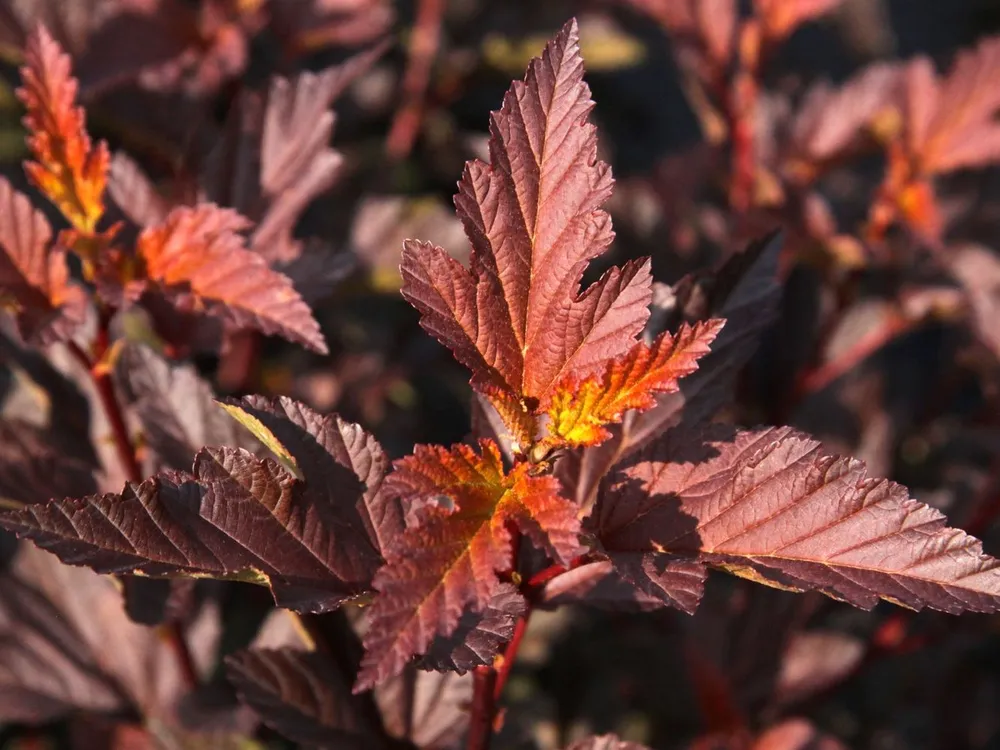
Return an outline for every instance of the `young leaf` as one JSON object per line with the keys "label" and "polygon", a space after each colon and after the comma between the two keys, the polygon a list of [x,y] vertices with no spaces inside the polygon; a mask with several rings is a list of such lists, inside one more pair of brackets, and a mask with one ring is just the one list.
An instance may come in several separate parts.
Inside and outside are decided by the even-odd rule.
{"label": "young leaf", "polygon": [[558,495],[558,482],[552,476],[531,476],[529,463],[521,463],[505,474],[499,449],[493,442],[482,441],[479,453],[465,444],[448,448],[418,445],[413,455],[394,462],[395,470],[386,481],[390,491],[401,496],[415,522],[388,550],[386,564],[376,575],[375,586],[379,594],[369,611],[369,624],[365,639],[366,652],[355,690],[364,690],[400,672],[412,655],[425,653],[435,635],[448,636],[456,629],[466,604],[481,612],[502,589],[497,573],[510,567],[512,559],[509,523],[515,524],[535,545],[567,564],[580,550],[577,536],[580,526],[576,506]]}
{"label": "young leaf", "polygon": [[776,42],[787,36],[796,28],[803,23],[833,11],[840,4],[841,0],[755,0],[754,5],[755,10],[762,23],[766,35]]}
{"label": "young leaf", "polygon": [[226,674],[237,690],[242,701],[254,709],[268,726],[297,743],[348,750],[361,750],[378,744],[377,739],[367,735],[353,708],[349,683],[328,658],[319,653],[284,648],[279,650],[257,649],[238,652],[225,658]]}
{"label": "young leaf", "polygon": [[993,612],[1000,608],[1000,562],[983,554],[980,542],[962,531],[945,526],[946,519],[932,508],[909,498],[904,488],[889,481],[869,478],[862,462],[823,454],[818,443],[786,427],[736,433],[734,437],[714,437],[699,447],[690,434],[670,434],[636,456],[616,475],[599,501],[596,525],[604,548],[635,553],[688,556],[758,582],[795,591],[816,590],[869,610],[881,598],[915,609],[927,607],[955,614],[964,611]]}
{"label": "young leaf", "polygon": [[144,263],[149,278],[160,283],[182,298],[189,292],[196,306],[206,306],[210,311],[239,325],[282,336],[321,353],[327,353],[325,340],[309,308],[293,288],[288,278],[270,269],[262,256],[247,249],[240,232],[249,226],[247,220],[234,211],[211,204],[201,204],[192,208],[176,207],[160,225],[146,228],[139,237],[137,250]]}
{"label": "young leaf", "polygon": [[609,166],[597,160],[595,127],[586,120],[592,107],[579,50],[576,22],[569,23],[531,64],[523,82],[514,82],[500,110],[491,117],[490,165],[476,160],[467,164],[455,202],[472,247],[469,271],[440,248],[425,242],[407,241],[402,258],[403,294],[420,312],[423,327],[454,352],[456,358],[473,372],[473,386],[489,395],[503,393],[506,402],[529,412],[535,403],[546,404],[556,384],[568,373],[589,374],[630,349],[648,316],[650,281],[648,262],[632,262],[610,271],[578,296],[580,279],[590,260],[604,252],[613,237],[609,216],[600,207],[611,194],[612,180]]}
{"label": "young leaf", "polygon": [[32,181],[59,209],[76,230],[85,234],[93,233],[104,212],[103,196],[109,163],[109,152],[104,141],[93,146],[85,129],[83,109],[75,105],[77,82],[71,75],[69,56],[65,54],[43,26],[39,25],[28,39],[25,51],[26,64],[22,71],[23,87],[16,92],[28,111],[23,122],[29,132],[28,144],[36,161],[26,163],[25,168]]}
{"label": "young leaf", "polygon": [[592,375],[582,379],[571,373],[557,385],[548,407],[548,441],[555,445],[578,446],[594,446],[612,437],[604,425],[620,422],[627,410],[647,410],[656,404],[655,395],[677,391],[679,379],[695,371],[698,359],[709,352],[709,346],[723,326],[724,320],[712,319],[692,326],[683,325],[675,336],[665,332],[650,346],[640,341],[628,352],[608,362],[602,376]]}
{"label": "young leaf", "polygon": [[1000,159],[1000,128],[995,119],[1000,106],[1000,93],[992,83],[1000,71],[1000,36],[983,40],[974,50],[961,52],[946,77],[936,77],[931,61],[921,57],[909,65],[905,82],[905,116],[907,149],[923,174],[942,173],[965,167],[980,166]]}
{"label": "young leaf", "polygon": [[381,540],[398,534],[402,523],[398,506],[387,501],[379,486],[386,462],[372,436],[334,416],[324,417],[290,400],[249,399],[239,406],[266,421],[293,453],[305,481],[300,482],[272,460],[258,458],[239,448],[202,449],[196,456],[191,476],[169,471],[138,484],[127,484],[122,493],[58,501],[0,515],[0,524],[32,538],[69,564],[88,565],[102,572],[134,572],[149,575],[229,578],[269,584],[279,604],[301,611],[324,611],[370,590],[372,577],[382,563]]}
{"label": "young leaf", "polygon": [[240,97],[231,112],[227,136],[210,156],[203,178],[209,199],[237,210],[257,222],[248,245],[270,261],[289,262],[301,253],[301,244],[292,237],[295,224],[308,203],[332,185],[344,158],[329,145],[336,118],[329,108],[351,83],[366,72],[386,50],[388,45],[382,44],[318,73],[304,72],[293,79],[273,77],[265,97],[251,92]]}
{"label": "young leaf", "polygon": [[50,246],[51,230],[44,216],[32,207],[28,198],[15,190],[6,179],[0,178],[0,308],[9,308],[14,312],[17,328],[22,339],[44,345],[69,338],[82,322],[86,312],[86,297],[82,290],[70,282],[65,250]]}

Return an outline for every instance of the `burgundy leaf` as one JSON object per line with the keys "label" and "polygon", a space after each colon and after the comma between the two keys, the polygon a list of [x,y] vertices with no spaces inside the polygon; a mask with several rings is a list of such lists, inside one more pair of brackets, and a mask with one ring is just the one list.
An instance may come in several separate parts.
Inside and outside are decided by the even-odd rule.
{"label": "burgundy leaf", "polygon": [[383,717],[385,728],[392,736],[409,741],[425,750],[455,750],[466,731],[470,715],[469,706],[473,693],[472,674],[460,675],[454,672],[430,672],[419,670],[411,666],[400,674],[375,688],[375,698]]}
{"label": "burgundy leaf", "polygon": [[967,611],[992,612],[1000,608],[1000,563],[982,553],[981,543],[961,530],[948,528],[944,517],[934,509],[909,498],[903,486],[869,477],[862,462],[823,454],[818,443],[788,428],[769,428],[710,439],[699,448],[690,435],[670,434],[633,458],[616,475],[599,501],[596,524],[605,549],[637,553],[686,555],[756,581],[791,590],[817,590],[869,610],[881,598],[915,609],[927,607],[953,613]]}
{"label": "burgundy leaf", "polygon": [[376,739],[369,736],[356,714],[349,683],[328,658],[320,653],[287,649],[276,650],[257,649],[238,652],[225,658],[226,673],[240,695],[241,700],[253,708],[267,725],[295,742],[311,747],[351,750],[359,750],[379,745]]}
{"label": "burgundy leaf", "polygon": [[439,636],[433,641],[419,663],[421,668],[439,671],[454,671],[462,673],[481,665],[492,665],[494,656],[512,637],[517,619],[526,611],[526,602],[515,586],[503,583],[499,590],[481,612],[469,607],[464,611],[455,630],[447,637]]}
{"label": "burgundy leaf", "polygon": [[279,450],[279,457],[297,464],[305,478],[304,483],[269,459],[259,459],[239,448],[203,449],[196,455],[192,475],[167,472],[138,484],[129,483],[122,493],[60,501],[19,512],[8,512],[0,521],[55,552],[68,564],[88,565],[105,572],[140,572],[150,575],[189,575],[239,579],[270,585],[279,604],[303,611],[322,611],[369,590],[373,574],[381,564],[380,537],[401,527],[401,513],[378,492],[385,461],[373,437],[334,416],[323,417],[290,400],[251,400],[229,408],[267,425],[260,430],[280,437],[294,459],[272,438],[268,445]]}

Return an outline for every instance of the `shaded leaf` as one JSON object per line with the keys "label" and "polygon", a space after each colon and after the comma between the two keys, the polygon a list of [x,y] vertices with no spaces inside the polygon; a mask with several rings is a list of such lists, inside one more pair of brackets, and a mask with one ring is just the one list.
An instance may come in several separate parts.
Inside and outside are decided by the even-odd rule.
{"label": "shaded leaf", "polygon": [[43,26],[38,26],[28,39],[25,54],[26,66],[21,70],[23,85],[16,93],[28,110],[24,121],[29,133],[27,141],[35,160],[25,165],[26,172],[38,188],[53,202],[76,229],[86,234],[92,233],[104,212],[103,194],[107,178],[109,152],[104,141],[93,147],[85,128],[83,109],[75,105],[77,82],[72,76],[69,59]]}
{"label": "shaded leaf", "polygon": [[239,232],[248,227],[248,221],[235,212],[212,204],[201,204],[193,208],[181,207],[173,209],[161,225],[146,228],[139,237],[137,250],[144,263],[149,278],[162,284],[173,292],[181,307],[203,308],[240,326],[255,328],[267,334],[277,334],[321,353],[327,353],[325,340],[309,308],[293,288],[288,278],[270,269],[262,256],[247,249]]}
{"label": "shaded leaf", "polygon": [[108,193],[115,205],[135,224],[140,227],[158,224],[164,221],[173,206],[170,201],[159,193],[155,186],[139,165],[124,152],[116,151],[111,159],[108,184]]}
{"label": "shaded leaf", "polygon": [[394,737],[410,740],[418,747],[428,750],[455,750],[466,731],[470,716],[469,706],[473,695],[472,674],[461,675],[453,672],[426,672],[410,666],[400,674],[377,686],[374,693],[386,730]]}
{"label": "shaded leaf", "polygon": [[1000,332],[996,324],[1000,310],[1000,260],[994,252],[984,247],[972,245],[954,249],[948,256],[949,265],[952,273],[962,286],[968,301],[972,327],[978,337],[996,356],[1000,357]]}
{"label": "shaded leaf", "polygon": [[241,445],[251,451],[254,446],[214,400],[211,386],[200,378],[193,366],[169,362],[147,347],[127,342],[116,358],[114,374],[115,380],[126,402],[138,418],[144,443],[149,445],[167,467],[181,471],[189,468],[196,452],[201,446]]}
{"label": "shaded leaf", "polygon": [[548,438],[553,444],[573,446],[596,445],[612,436],[604,426],[621,421],[627,410],[647,410],[656,404],[655,395],[670,393],[678,390],[678,380],[698,369],[697,360],[709,352],[709,346],[723,326],[724,320],[713,319],[693,326],[683,325],[675,336],[664,332],[650,346],[640,341],[628,352],[608,362],[602,376],[592,375],[582,379],[572,373],[557,385],[548,407]]}
{"label": "shaded leaf", "polygon": [[227,136],[209,158],[203,179],[209,199],[233,208],[256,222],[249,243],[250,248],[271,261],[289,262],[301,254],[300,244],[293,239],[293,231],[300,215],[309,202],[332,185],[340,169],[343,157],[329,146],[335,120],[334,114],[329,108],[351,83],[368,70],[387,49],[383,43],[340,64],[317,73],[304,72],[292,79],[273,77],[265,97],[250,91],[239,98],[230,115]]}
{"label": "shaded leaf", "polygon": [[279,650],[258,649],[242,651],[225,658],[227,676],[236,688],[242,701],[252,707],[267,725],[295,742],[314,747],[363,749],[379,744],[371,737],[366,737],[365,730],[355,713],[349,684],[327,657],[319,653],[284,648]]}
{"label": "shaded leaf", "polygon": [[823,690],[838,684],[851,674],[860,663],[865,653],[866,647],[863,641],[846,633],[816,630],[798,633],[791,640],[782,661],[780,674],[775,689],[775,702],[784,705],[800,702]]}
{"label": "shaded leaf", "polygon": [[882,598],[915,609],[928,607],[951,613],[966,611],[991,612],[1000,608],[1000,563],[982,553],[981,543],[960,530],[948,528],[941,513],[908,497],[905,488],[888,481],[869,478],[862,462],[823,454],[818,443],[789,428],[770,428],[711,438],[698,448],[690,435],[670,435],[634,457],[619,472],[599,501],[597,525],[602,543],[610,549],[687,556],[765,584],[797,591],[816,590],[863,608],[871,608]]}
{"label": "shaded leaf", "polygon": [[465,444],[448,448],[418,445],[413,455],[395,462],[395,470],[386,481],[390,491],[401,496],[417,524],[409,527],[388,550],[386,564],[374,578],[379,595],[369,610],[369,624],[364,640],[366,652],[355,690],[361,691],[400,672],[412,655],[425,653],[435,635],[450,636],[456,629],[466,605],[481,611],[502,589],[497,573],[510,567],[513,558],[508,523],[514,523],[537,546],[566,564],[579,552],[577,507],[558,495],[558,484],[552,476],[531,476],[528,463],[519,464],[506,474],[497,445],[483,440],[479,453]]}
{"label": "shaded leaf", "polygon": [[395,16],[393,6],[388,0],[284,0],[269,9],[278,32],[295,51],[304,52],[328,45],[343,45],[350,46],[366,43],[389,31]]}
{"label": "shaded leaf", "polygon": [[783,236],[776,233],[751,243],[743,252],[733,255],[716,271],[703,278],[685,277],[675,287],[676,301],[675,315],[682,320],[693,321],[723,318],[726,325],[712,343],[711,352],[700,361],[698,370],[681,380],[679,392],[661,397],[657,408],[636,416],[629,426],[625,453],[646,444],[679,421],[682,414],[686,425],[696,425],[708,421],[720,409],[732,400],[736,378],[757,348],[761,336],[776,318],[782,290],[777,273]]}
{"label": "shaded leaf", "polygon": [[454,631],[447,637],[437,636],[419,662],[421,668],[442,671],[454,671],[462,673],[481,665],[492,665],[494,657],[513,635],[517,620],[526,610],[526,602],[515,586],[502,583],[498,592],[480,612],[469,607],[464,611]]}
{"label": "shaded leaf", "polygon": [[44,345],[69,338],[83,321],[86,313],[86,297],[82,290],[71,282],[64,248],[50,246],[51,230],[43,214],[32,207],[28,198],[15,190],[6,179],[0,178],[0,308],[8,308],[13,312],[19,333],[24,340]]}
{"label": "shaded leaf", "polygon": [[19,420],[0,421],[0,500],[27,503],[45,502],[55,497],[93,492],[97,489],[95,480],[96,462],[69,454],[53,441],[49,431]]}
{"label": "shaded leaf", "polygon": [[35,512],[7,512],[0,523],[31,537],[55,552],[68,564],[87,565],[106,572],[138,572],[155,576],[188,575],[228,578],[269,584],[279,604],[302,611],[325,611],[370,589],[372,576],[381,563],[380,539],[401,529],[401,513],[379,490],[386,460],[376,442],[365,431],[334,416],[324,417],[290,400],[249,399],[230,410],[247,410],[274,431],[295,455],[306,481],[300,482],[270,459],[259,459],[239,448],[203,449],[196,455],[191,476],[169,471],[138,484],[127,484],[123,493],[60,501],[37,507]]}
{"label": "shaded leaf", "polygon": [[122,608],[121,598],[112,581],[87,570],[63,566],[53,555],[22,544],[12,566],[0,576],[0,720],[7,722],[20,721],[40,723],[81,711],[108,712],[132,709],[151,714],[184,689],[175,654],[155,631],[130,622]]}
{"label": "shaded leaf", "polygon": [[467,164],[455,201],[472,246],[469,271],[435,244],[407,241],[402,258],[403,294],[421,313],[421,326],[453,351],[457,359],[473,372],[473,385],[492,399],[502,392],[508,402],[529,411],[538,403],[544,408],[556,385],[569,371],[587,376],[630,348],[649,315],[649,262],[632,262],[609,271],[579,296],[580,279],[590,260],[603,253],[613,239],[610,218],[600,207],[611,194],[612,180],[609,165],[597,160],[596,128],[586,120],[593,105],[583,75],[576,24],[571,21],[530,67],[523,82],[514,82],[490,125],[490,165],[476,160]]}

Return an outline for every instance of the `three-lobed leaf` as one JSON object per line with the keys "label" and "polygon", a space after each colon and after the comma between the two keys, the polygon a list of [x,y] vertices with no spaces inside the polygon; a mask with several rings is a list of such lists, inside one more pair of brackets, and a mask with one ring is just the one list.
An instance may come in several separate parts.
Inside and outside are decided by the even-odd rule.
{"label": "three-lobed leaf", "polygon": [[395,471],[385,480],[390,492],[400,496],[408,508],[409,527],[386,552],[386,564],[375,577],[374,585],[379,594],[369,612],[368,629],[364,639],[366,652],[355,690],[364,690],[400,672],[412,655],[425,653],[436,635],[448,636],[456,629],[467,605],[477,612],[485,609],[503,588],[497,573],[511,569],[512,559],[511,523],[537,546],[567,565],[581,550],[577,537],[580,526],[576,505],[560,497],[558,482],[551,476],[531,476],[529,463],[520,463],[507,473],[497,445],[483,440],[479,452],[469,446],[417,446],[414,455],[395,461]]}
{"label": "three-lobed leaf", "polygon": [[525,80],[513,84],[490,125],[490,163],[470,161],[459,184],[456,207],[472,246],[469,270],[432,243],[407,241],[402,258],[403,294],[420,312],[422,326],[453,351],[457,359],[473,372],[473,386],[501,404],[511,432],[524,433],[523,415],[545,407],[555,387],[568,373],[587,374],[600,370],[607,361],[628,351],[647,320],[651,281],[648,262],[632,262],[609,271],[581,294],[578,287],[589,261],[604,252],[613,238],[610,217],[601,207],[612,191],[611,169],[597,158],[596,128],[586,120],[593,105],[583,74],[576,23],[571,21],[530,65]]}

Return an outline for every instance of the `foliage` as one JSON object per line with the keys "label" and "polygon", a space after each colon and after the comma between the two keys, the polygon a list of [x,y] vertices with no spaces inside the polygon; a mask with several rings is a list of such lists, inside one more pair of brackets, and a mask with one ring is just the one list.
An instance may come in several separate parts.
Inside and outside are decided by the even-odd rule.
{"label": "foliage", "polygon": [[[924,609],[948,615],[1000,612],[1000,561],[985,552],[999,505],[995,432],[970,452],[987,456],[983,488],[968,506],[920,493],[932,468],[899,470],[900,460],[967,415],[944,394],[929,417],[902,416],[860,388],[856,441],[837,436],[832,418],[852,409],[845,383],[880,346],[923,325],[948,326],[958,341],[948,375],[991,415],[996,405],[996,255],[982,244],[952,240],[977,214],[949,177],[996,162],[998,40],[985,38],[940,74],[927,57],[870,65],[837,87],[820,81],[793,98],[768,88],[767,64],[799,27],[840,9],[838,1],[630,0],[614,8],[624,18],[650,17],[670,36],[703,143],[643,177],[614,182],[584,72],[587,26],[570,19],[507,90],[477,157],[465,161],[453,212],[407,205],[385,229],[362,204],[345,249],[332,249],[329,190],[375,195],[419,163],[410,151],[434,150],[436,106],[472,81],[453,69],[430,91],[431,63],[448,19],[438,2],[418,2],[399,105],[375,167],[363,147],[331,148],[335,102],[386,72],[390,3],[205,2],[122,6],[78,29],[0,6],[18,44],[25,139],[24,177],[0,177],[0,291],[4,372],[0,444],[0,718],[15,736],[64,738],[73,747],[267,747],[281,736],[303,747],[470,748],[541,743],[510,679],[544,612],[607,626],[571,665],[581,683],[608,682],[593,663],[632,648],[622,630],[656,623],[655,665],[700,705],[702,726],[638,731],[596,720],[585,738],[561,725],[555,745],[572,750],[640,750],[649,744],[752,750],[843,747],[837,728],[809,707],[883,656],[927,645],[955,628]],[[134,99],[154,94],[218,123],[158,164],[139,127],[101,100],[125,88]],[[247,56],[270,39],[290,62],[329,44],[359,47],[325,70],[274,78],[257,92]],[[836,181],[875,152],[885,173],[855,208],[856,229],[840,230]],[[439,424],[453,382],[470,387],[472,430],[462,441]],[[670,253],[643,234],[636,206],[652,200],[668,223]],[[398,264],[398,289],[429,338],[393,302],[363,307],[385,289],[385,257]],[[99,44],[131,33],[150,50],[99,54]],[[899,607],[854,618],[816,594],[869,611],[883,600]],[[664,269],[689,271],[673,284],[653,280]],[[949,746],[983,747],[966,734]],[[354,190],[365,168],[380,175]],[[365,247],[391,236],[391,250]]]}

